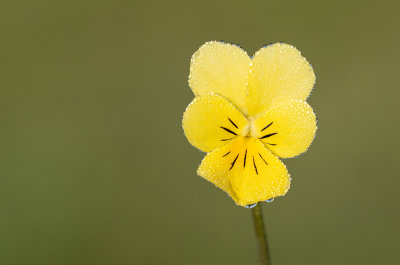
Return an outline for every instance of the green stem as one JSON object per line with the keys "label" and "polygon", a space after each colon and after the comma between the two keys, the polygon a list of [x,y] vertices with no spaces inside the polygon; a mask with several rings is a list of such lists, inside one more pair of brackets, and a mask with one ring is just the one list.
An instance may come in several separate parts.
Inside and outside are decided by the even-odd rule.
{"label": "green stem", "polygon": [[253,222],[258,244],[261,265],[271,265],[269,250],[267,241],[266,232],[264,227],[264,223],[262,214],[261,203],[258,203],[255,207],[250,210],[252,210]]}

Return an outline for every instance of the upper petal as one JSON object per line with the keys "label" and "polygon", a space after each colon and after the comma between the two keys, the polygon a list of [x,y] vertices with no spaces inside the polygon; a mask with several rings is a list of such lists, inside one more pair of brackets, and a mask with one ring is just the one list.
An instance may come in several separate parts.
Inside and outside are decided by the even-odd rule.
{"label": "upper petal", "polygon": [[266,200],[285,195],[290,186],[290,178],[285,166],[280,160],[264,147],[258,139],[246,137],[237,137],[233,142],[218,148],[206,155],[198,169],[198,174],[214,184],[229,194],[238,205],[244,206]]}
{"label": "upper petal", "polygon": [[185,134],[190,143],[201,150],[207,152],[227,143],[245,131],[248,123],[247,119],[242,115],[240,111],[233,106],[230,102],[221,96],[212,94],[207,94],[196,98],[188,105],[188,106],[184,114],[182,123]]}
{"label": "upper petal", "polygon": [[213,92],[221,95],[228,99],[245,114],[247,113],[246,105],[247,81],[251,59],[244,50],[237,46],[220,42],[212,41],[204,44],[194,53],[191,60],[189,80],[189,85],[195,95],[203,95],[210,92]]}
{"label": "upper petal", "polygon": [[312,89],[315,82],[315,76],[312,67],[296,48],[290,45],[282,43],[277,43],[260,49],[255,55],[252,60],[252,65],[250,69],[249,77],[248,106],[248,112],[250,116],[257,116],[262,114],[272,106],[289,99],[296,99],[305,100]]}
{"label": "upper petal", "polygon": [[289,100],[273,107],[253,122],[254,130],[253,134],[261,140],[265,145],[269,149],[278,156],[284,158],[296,156],[306,151],[312,142],[314,138],[317,127],[316,124],[316,117],[311,107],[306,102],[299,100]]}

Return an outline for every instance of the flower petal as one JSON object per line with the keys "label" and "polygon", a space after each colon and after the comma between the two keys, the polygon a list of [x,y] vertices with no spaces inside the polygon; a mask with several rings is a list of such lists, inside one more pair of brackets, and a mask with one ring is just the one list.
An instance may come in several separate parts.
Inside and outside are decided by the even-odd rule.
{"label": "flower petal", "polygon": [[265,146],[278,156],[284,158],[297,156],[308,149],[314,138],[317,127],[316,124],[316,117],[310,105],[303,101],[299,100],[289,100],[278,105],[268,110],[265,114],[253,121],[254,129],[253,135],[261,139]]}
{"label": "flower petal", "polygon": [[290,177],[284,164],[266,148],[258,139],[246,137],[237,137],[233,142],[218,148],[206,155],[197,171],[199,175],[211,182],[229,194],[238,205],[245,206],[277,197],[285,195],[290,186]]}
{"label": "flower petal", "polygon": [[248,123],[247,119],[227,100],[219,95],[208,94],[203,96],[197,97],[190,103],[185,112],[183,118],[183,127],[186,137],[192,145],[203,151],[208,152],[231,141],[236,137],[245,131]]}
{"label": "flower petal", "polygon": [[246,115],[246,94],[248,73],[251,61],[246,52],[237,46],[220,42],[212,41],[204,44],[194,53],[191,60],[189,80],[189,85],[195,95],[203,95],[207,93],[212,92],[222,95],[230,101]]}
{"label": "flower petal", "polygon": [[260,49],[255,55],[252,60],[252,64],[249,75],[248,111],[249,115],[255,117],[263,113],[271,107],[289,99],[295,99],[306,100],[315,82],[315,76],[312,67],[296,48],[290,45],[282,43],[277,43]]}

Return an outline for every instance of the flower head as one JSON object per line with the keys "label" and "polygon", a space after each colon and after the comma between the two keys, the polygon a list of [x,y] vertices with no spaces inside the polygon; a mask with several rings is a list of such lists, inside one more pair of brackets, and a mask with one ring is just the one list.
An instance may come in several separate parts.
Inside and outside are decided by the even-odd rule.
{"label": "flower head", "polygon": [[197,171],[198,174],[229,194],[238,205],[245,206],[285,195],[289,188],[291,179],[285,166],[278,157],[285,158],[297,156],[307,150],[314,138],[316,130],[316,118],[311,107],[305,102],[315,82],[315,77],[312,67],[296,48],[288,44],[278,43],[262,48],[251,58],[238,46],[214,41],[203,44],[192,58],[190,68],[189,84],[196,97],[187,107],[183,117],[183,126],[186,137],[192,145],[207,153]]}

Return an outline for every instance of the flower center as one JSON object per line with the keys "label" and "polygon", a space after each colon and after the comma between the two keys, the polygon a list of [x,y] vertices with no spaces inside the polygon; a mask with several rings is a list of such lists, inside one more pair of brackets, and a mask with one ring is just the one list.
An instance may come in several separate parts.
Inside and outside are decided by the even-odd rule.
{"label": "flower center", "polygon": [[241,135],[245,137],[252,137],[257,138],[257,132],[255,128],[254,121],[255,119],[253,117],[249,116],[250,117],[246,117],[248,121],[248,122],[245,127],[244,127],[242,132]]}

